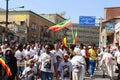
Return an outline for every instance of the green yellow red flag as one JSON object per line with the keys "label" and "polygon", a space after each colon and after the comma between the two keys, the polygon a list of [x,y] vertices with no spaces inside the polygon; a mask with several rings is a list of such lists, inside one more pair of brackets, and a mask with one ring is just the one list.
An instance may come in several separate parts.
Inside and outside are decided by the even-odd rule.
{"label": "green yellow red flag", "polygon": [[72,23],[70,18],[68,19],[67,19],[55,25],[50,27],[48,30],[50,30],[57,31],[62,29],[62,28],[70,26]]}
{"label": "green yellow red flag", "polygon": [[12,75],[11,71],[9,67],[1,57],[0,59],[0,63],[5,70],[8,76],[12,76]]}
{"label": "green yellow red flag", "polygon": [[76,44],[77,40],[77,35],[78,35],[76,30],[73,34],[73,44]]}
{"label": "green yellow red flag", "polygon": [[65,36],[62,40],[62,46],[63,44],[66,48],[67,45],[66,42],[67,40]]}

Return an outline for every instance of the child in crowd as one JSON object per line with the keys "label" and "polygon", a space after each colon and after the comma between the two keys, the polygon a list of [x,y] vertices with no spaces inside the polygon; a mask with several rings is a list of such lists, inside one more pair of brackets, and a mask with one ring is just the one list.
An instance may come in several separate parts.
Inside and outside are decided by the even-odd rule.
{"label": "child in crowd", "polygon": [[23,71],[21,78],[21,79],[26,80],[35,80],[35,75],[37,74],[37,70],[34,66],[34,60],[30,59],[28,62],[28,67],[26,67]]}
{"label": "child in crowd", "polygon": [[59,65],[58,69],[58,73],[61,77],[60,76],[61,80],[72,80],[72,75],[71,77],[72,73],[72,64],[69,60],[68,62],[69,57],[68,54],[64,54],[64,61],[62,61]]}

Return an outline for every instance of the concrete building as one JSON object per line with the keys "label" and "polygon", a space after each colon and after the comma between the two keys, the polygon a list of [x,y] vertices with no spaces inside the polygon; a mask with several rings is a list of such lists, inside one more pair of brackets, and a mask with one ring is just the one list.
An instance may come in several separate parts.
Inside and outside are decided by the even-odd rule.
{"label": "concrete building", "polygon": [[85,44],[89,44],[92,43],[96,44],[97,47],[99,44],[99,27],[97,26],[81,26],[78,24],[74,24],[76,23],[72,24],[72,26],[68,29],[71,29],[67,32],[69,43],[72,43],[71,40],[73,32],[73,31],[77,30],[78,35],[77,39],[78,37],[77,41],[77,44],[81,43]]}
{"label": "concrete building", "polygon": [[119,41],[120,37],[119,39],[120,33],[119,32],[120,30],[118,29],[116,33],[115,29],[116,23],[117,25],[120,21],[120,7],[107,7],[109,8],[104,8],[104,20],[102,21],[101,34],[101,46],[106,46],[108,44],[113,44],[114,46],[115,43],[119,43],[120,45],[120,39]]}
{"label": "concrete building", "polygon": [[[120,32],[119,27],[115,30],[115,28],[116,24],[120,23],[120,16],[117,17],[113,18],[106,21],[102,22],[102,28],[101,37],[102,41],[101,39],[102,43],[101,42],[102,46],[104,46],[108,44],[113,44],[114,45],[116,43],[120,43],[120,39],[119,41],[120,37],[119,38],[120,35],[119,30]],[[120,25],[119,24],[119,26],[120,26]]]}
{"label": "concrete building", "polygon": [[120,16],[120,7],[108,7],[104,8],[104,17],[105,21],[107,21],[118,16]]}
{"label": "concrete building", "polygon": [[[9,11],[8,18],[8,22],[12,23],[8,25],[8,28],[14,32],[14,37],[17,41],[22,42],[33,41],[48,40],[54,40],[55,38],[55,33],[51,31],[48,32],[47,29],[51,26],[55,25],[54,23],[50,21],[35,13],[31,11]],[[5,11],[0,11],[0,22],[5,22]],[[0,24],[1,26],[5,26],[5,24]]]}

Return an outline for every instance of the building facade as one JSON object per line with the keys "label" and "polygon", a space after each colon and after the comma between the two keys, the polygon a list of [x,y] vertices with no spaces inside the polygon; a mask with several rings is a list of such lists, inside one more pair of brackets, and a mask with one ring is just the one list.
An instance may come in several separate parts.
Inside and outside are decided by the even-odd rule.
{"label": "building facade", "polygon": [[67,32],[69,43],[72,43],[71,39],[72,37],[73,31],[76,31],[77,29],[77,35],[78,33],[77,40],[77,44],[81,43],[85,44],[89,44],[92,43],[96,44],[97,47],[99,44],[99,27],[97,26],[81,26],[78,24],[72,24],[72,26],[68,29],[71,29]]}
{"label": "building facade", "polygon": [[105,21],[112,19],[118,16],[120,16],[120,7],[106,7],[108,8],[104,8],[104,17]]}
{"label": "building facade", "polygon": [[[12,23],[8,25],[8,28],[14,32],[14,39],[15,39],[20,42],[34,41],[47,40],[54,40],[55,38],[54,34],[55,34],[54,32],[50,31],[48,33],[48,28],[51,26],[55,25],[54,23],[46,19],[35,13],[31,11],[9,11],[8,18],[8,22]],[[6,17],[5,19],[6,14],[5,16],[5,11],[1,11],[0,14],[0,22],[5,22]],[[5,27],[5,24],[0,24],[0,25]]]}
{"label": "building facade", "polygon": [[[101,35],[102,33],[101,38],[102,39],[101,42],[102,40],[101,45],[104,46],[108,44],[113,44],[114,45],[116,43],[120,43],[120,42],[119,38],[120,40],[119,35],[120,37],[119,30],[120,32],[119,27],[115,30],[116,25],[119,23],[120,23],[120,17],[115,17],[117,18],[113,18],[107,21],[102,22],[102,30]],[[119,24],[118,26],[120,26]]]}
{"label": "building facade", "polygon": [[120,25],[118,25],[118,29],[116,31],[115,28],[118,23],[120,23],[120,7],[107,7],[109,8],[104,8],[104,15],[105,17],[103,21],[102,20],[101,34],[101,42],[100,42],[102,47],[108,45],[106,44],[110,44],[115,45],[115,43],[119,43],[120,46],[120,37],[119,39],[120,34],[119,31],[120,33],[119,27]]}

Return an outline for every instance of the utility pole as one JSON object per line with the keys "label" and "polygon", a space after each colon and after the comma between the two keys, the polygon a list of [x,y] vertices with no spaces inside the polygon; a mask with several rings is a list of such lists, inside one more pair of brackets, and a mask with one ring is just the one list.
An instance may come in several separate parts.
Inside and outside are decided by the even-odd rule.
{"label": "utility pole", "polygon": [[101,31],[102,33],[102,22],[103,18],[100,17],[99,20],[100,24],[99,22],[99,47],[101,47],[101,42],[102,38],[101,33],[102,35]]}
{"label": "utility pole", "polygon": [[8,0],[6,0],[6,22],[5,26],[6,28],[5,27],[7,41],[8,41]]}
{"label": "utility pole", "polygon": [[8,0],[6,0],[6,29],[8,26]]}
{"label": "utility pole", "polygon": [[2,33],[2,42],[3,44],[5,40],[6,41],[8,34],[8,0],[6,0],[6,19],[5,24],[5,28],[2,29],[4,29]]}

